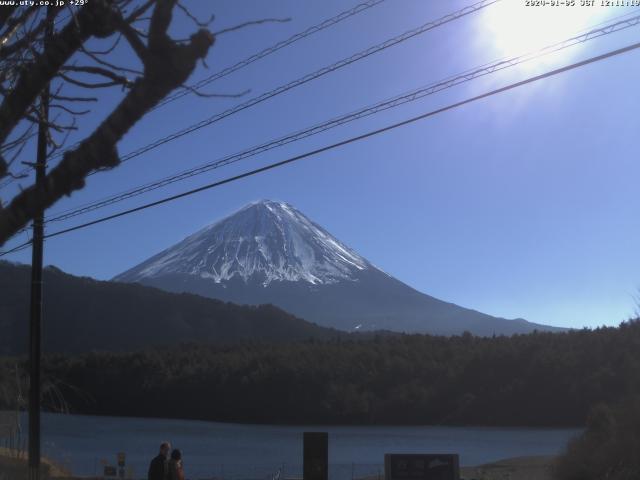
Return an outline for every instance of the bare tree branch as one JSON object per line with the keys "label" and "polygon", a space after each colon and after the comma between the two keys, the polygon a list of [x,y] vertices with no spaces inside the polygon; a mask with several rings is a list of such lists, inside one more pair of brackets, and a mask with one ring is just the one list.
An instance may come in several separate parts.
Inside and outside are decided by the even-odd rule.
{"label": "bare tree branch", "polygon": [[150,7],[154,4],[156,0],[149,0],[135,10],[129,15],[125,19],[125,23],[131,23],[138,19],[148,11]]}
{"label": "bare tree branch", "polygon": [[101,58],[96,54],[92,52],[88,51],[83,47],[81,47],[81,51],[90,58],[97,63],[109,68],[123,72],[132,73],[138,75],[142,75],[143,73],[142,71],[120,66],[116,65]]}
{"label": "bare tree branch", "polygon": [[213,13],[210,17],[209,20],[204,22],[200,20],[196,17],[185,7],[178,1],[177,6],[187,17],[193,21],[196,26],[203,28],[205,28],[211,25],[215,19],[215,15]]}
{"label": "bare tree branch", "polygon": [[75,96],[71,97],[67,96],[63,96],[56,94],[52,94],[50,98],[62,101],[77,102],[97,102],[99,98],[95,97],[81,97]]}
{"label": "bare tree branch", "polygon": [[[75,148],[66,152],[59,164],[47,174],[44,189],[38,189],[33,185],[14,197],[8,206],[0,212],[0,245],[22,228],[39,212],[49,207],[61,198],[83,187],[86,175],[96,170],[115,167],[120,162],[116,146],[121,139],[144,115],[176,88],[184,84],[195,68],[199,60],[205,57],[215,38],[209,31],[202,29],[195,33],[187,45],[178,44],[168,36],[167,31],[171,21],[175,0],[157,0],[150,23],[149,40],[143,54],[144,74],[136,80],[123,99],[99,126]],[[123,29],[123,21],[120,19],[118,28]],[[125,38],[130,39],[124,31]]]}
{"label": "bare tree branch", "polygon": [[33,136],[33,131],[34,125],[32,122],[23,133],[16,139],[10,142],[6,143],[0,147],[0,151],[8,151],[14,148],[18,145],[24,142]]}
{"label": "bare tree branch", "polygon": [[52,122],[48,122],[44,121],[36,116],[31,115],[33,114],[27,114],[24,118],[35,124],[43,123],[49,128],[61,133],[67,130],[75,130],[78,128],[74,125],[60,125],[56,123]]}
{"label": "bare tree branch", "polygon": [[[0,144],[4,142],[10,133],[24,116],[28,108],[35,101],[36,97],[58,72],[67,61],[90,36],[104,37],[113,32],[120,20],[115,12],[110,8],[108,0],[94,0],[86,5],[77,15],[78,27],[71,23],[51,39],[50,47],[38,57],[30,68],[23,69],[19,76],[13,92],[4,98],[0,108]],[[0,160],[0,177],[2,174],[2,166],[4,162]]]}
{"label": "bare tree branch", "polygon": [[120,31],[127,40],[129,44],[140,59],[144,64],[144,60],[147,54],[147,48],[142,40],[139,36],[138,32],[129,24],[123,21],[119,26]]}
{"label": "bare tree branch", "polygon": [[84,46],[82,46],[82,50],[86,52],[88,52],[94,55],[107,55],[113,52],[118,45],[122,38],[122,34],[118,34],[116,38],[112,45],[105,50],[100,51],[98,50],[86,50]]}
{"label": "bare tree branch", "polygon": [[179,88],[187,90],[191,92],[197,96],[204,98],[239,98],[244,96],[251,92],[251,88],[246,90],[238,93],[232,94],[208,93],[203,92],[191,86],[185,84],[180,86]]}
{"label": "bare tree branch", "polygon": [[14,18],[10,18],[13,12],[9,9],[7,10],[9,14],[6,20],[7,21],[2,23],[5,27],[3,32],[0,38],[0,48],[5,47],[8,42],[21,26],[25,24],[30,16],[37,11],[35,7],[30,7],[25,9],[21,14]]}
{"label": "bare tree branch", "polygon": [[17,5],[8,5],[1,9],[0,10],[0,27],[4,27],[14,13],[17,9]]}
{"label": "bare tree branch", "polygon": [[[8,172],[7,176],[8,176],[14,179],[20,179],[25,178],[29,175],[25,174],[15,174],[11,172]],[[16,233],[18,233],[17,231]]]}
{"label": "bare tree branch", "polygon": [[266,23],[285,23],[291,21],[290,17],[281,19],[273,18],[257,20],[244,22],[244,23],[215,32],[213,34],[217,37],[224,34],[240,30],[246,27],[251,26],[258,25]]}
{"label": "bare tree branch", "polygon": [[63,105],[59,104],[50,104],[49,107],[51,109],[57,109],[62,110],[70,114],[75,116],[78,115],[85,115],[91,112],[91,110],[84,110],[80,111],[76,110],[73,110]]}
{"label": "bare tree branch", "polygon": [[[58,151],[65,145],[72,130],[70,128],[66,133],[62,141],[58,142],[55,141],[50,133],[48,135],[48,144],[54,147],[48,152],[47,157]],[[73,120],[73,126],[75,127],[76,123],[76,119],[74,115]]]}
{"label": "bare tree branch", "polygon": [[[93,66],[64,66],[60,71],[65,71],[78,72],[90,74],[95,75],[99,75],[111,79],[112,82],[116,84],[120,84],[124,86],[131,86],[133,82],[127,78],[121,75],[116,74],[110,70],[104,68]],[[68,80],[68,76],[64,78]]]}
{"label": "bare tree branch", "polygon": [[89,89],[97,89],[110,87],[115,86],[123,86],[122,82],[112,81],[104,82],[90,83],[75,79],[66,75],[62,73],[59,73],[58,76],[63,79],[67,82],[76,86]]}

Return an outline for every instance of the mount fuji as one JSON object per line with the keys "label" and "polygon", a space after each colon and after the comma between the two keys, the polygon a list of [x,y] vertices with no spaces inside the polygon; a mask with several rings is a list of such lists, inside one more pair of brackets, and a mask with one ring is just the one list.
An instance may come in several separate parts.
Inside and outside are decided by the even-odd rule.
{"label": "mount fuji", "polygon": [[521,319],[509,320],[488,315],[431,297],[412,288],[382,271],[287,203],[265,200],[250,204],[233,214],[201,230],[134,267],[114,277],[113,281],[145,284],[173,292],[186,292],[242,304],[274,304],[295,315],[318,324],[347,331],[360,330],[387,330],[399,332],[450,335],[467,331],[479,335],[527,333],[536,330],[561,330],[555,327],[531,323]]}

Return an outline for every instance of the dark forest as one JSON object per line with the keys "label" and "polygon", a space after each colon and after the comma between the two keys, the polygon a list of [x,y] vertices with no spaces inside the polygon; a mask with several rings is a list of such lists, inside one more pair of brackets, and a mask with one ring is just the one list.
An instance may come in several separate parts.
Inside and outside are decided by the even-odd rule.
{"label": "dark forest", "polygon": [[[95,352],[73,356],[53,355],[44,358],[44,375],[61,392],[70,412],[109,415],[187,418],[234,422],[266,423],[401,424],[524,426],[583,426],[593,406],[612,403],[640,392],[640,321],[628,321],[616,328],[484,338],[467,335],[448,337],[421,335],[377,336],[367,339],[311,340],[281,344],[247,344],[224,347],[194,343],[129,353]],[[4,377],[10,379],[17,363],[24,366],[23,359],[4,357],[1,363]]]}

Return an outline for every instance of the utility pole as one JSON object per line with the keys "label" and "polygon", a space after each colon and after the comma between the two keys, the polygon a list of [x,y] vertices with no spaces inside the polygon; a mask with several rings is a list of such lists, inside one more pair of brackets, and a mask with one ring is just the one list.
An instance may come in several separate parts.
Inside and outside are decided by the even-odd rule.
{"label": "utility pole", "polygon": [[[29,359],[30,380],[29,387],[29,466],[29,480],[40,480],[41,462],[41,341],[42,315],[42,290],[44,223],[44,210],[40,210],[35,216],[33,222],[31,288],[30,310]],[[43,90],[40,97],[39,127],[37,143],[37,158],[34,166],[36,177],[36,190],[42,193],[46,187],[45,183],[46,171],[50,87],[48,83]],[[53,31],[53,11],[50,6],[47,10],[47,24],[44,36],[43,49],[47,50]]]}

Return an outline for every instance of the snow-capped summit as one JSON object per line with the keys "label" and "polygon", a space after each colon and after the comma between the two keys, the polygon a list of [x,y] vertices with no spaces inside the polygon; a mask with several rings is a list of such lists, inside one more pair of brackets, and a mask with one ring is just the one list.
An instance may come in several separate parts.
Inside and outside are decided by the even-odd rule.
{"label": "snow-capped summit", "polygon": [[134,268],[118,276],[115,280],[140,281],[146,278],[169,274],[183,274],[194,275],[220,283],[235,278],[258,281],[265,287],[274,281],[303,281],[315,285],[329,284],[344,280],[355,280],[355,273],[371,266],[365,259],[343,244],[300,212],[285,202],[263,200],[250,204],[233,214],[203,229]]}
{"label": "snow-capped summit", "polygon": [[416,290],[380,270],[287,203],[264,200],[247,205],[237,212],[205,228],[114,278],[123,282],[137,282],[174,292],[186,292],[241,304],[273,304],[301,318],[322,325],[349,331],[386,330],[450,335],[468,331],[480,335],[523,333],[535,330],[548,330],[553,328],[520,320],[498,318],[437,299]]}

